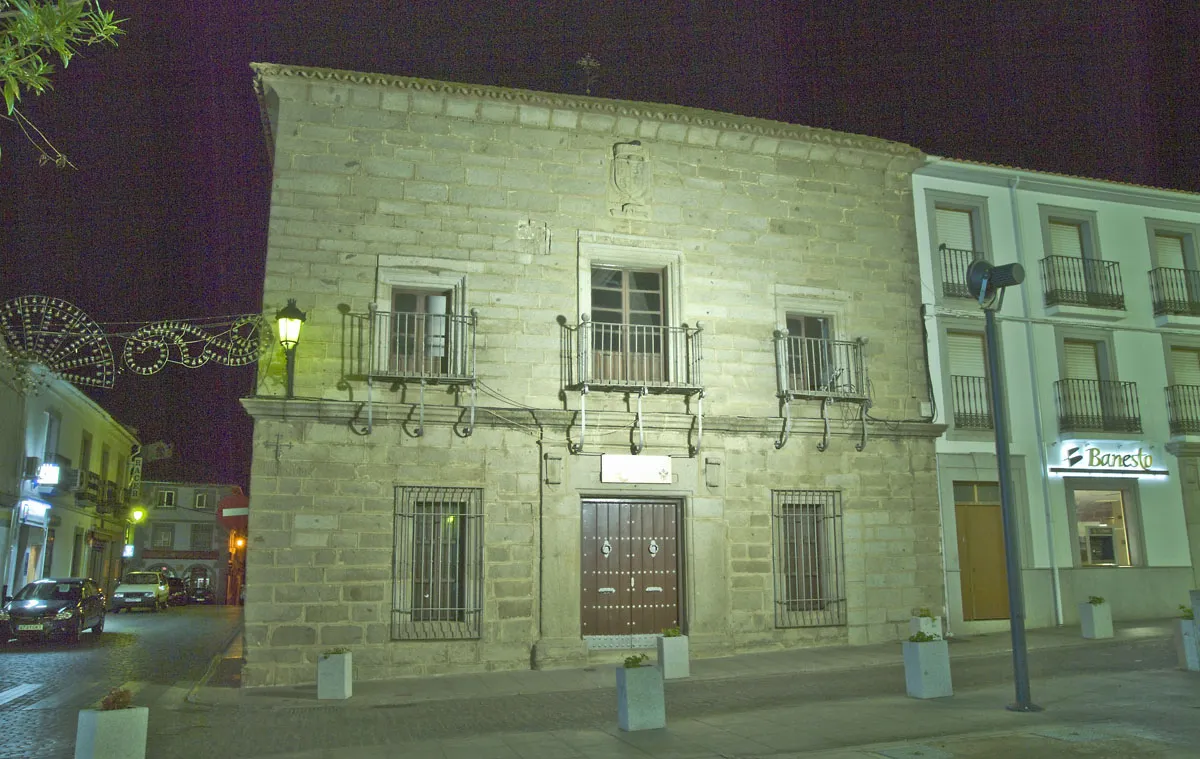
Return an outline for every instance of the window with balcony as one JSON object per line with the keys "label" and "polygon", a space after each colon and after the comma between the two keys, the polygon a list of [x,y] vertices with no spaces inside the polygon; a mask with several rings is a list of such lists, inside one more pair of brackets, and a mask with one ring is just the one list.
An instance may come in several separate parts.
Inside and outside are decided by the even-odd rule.
{"label": "window with balcony", "polygon": [[1060,430],[1076,432],[1141,432],[1141,424],[1136,383],[1112,380],[1111,362],[1109,358],[1109,347],[1106,342],[1067,338],[1062,341],[1062,379],[1055,383]]}
{"label": "window with balcony", "polygon": [[990,384],[987,378],[987,363],[984,337],[981,333],[961,331],[947,331],[947,348],[950,371],[950,388],[955,427],[959,429],[971,429],[990,430],[994,425],[991,403]]}
{"label": "window with balcony", "polygon": [[786,333],[782,333],[785,391],[794,396],[838,397],[857,398],[866,396],[866,374],[859,341],[835,341],[830,317],[799,313],[787,313],[786,318]]}
{"label": "window with balcony", "polygon": [[1092,238],[1092,226],[1090,222],[1069,219],[1049,218],[1046,223],[1047,245],[1049,253],[1041,262],[1041,272],[1045,288],[1044,301],[1046,306],[1081,306],[1101,309],[1124,310],[1124,299],[1120,268],[1118,262],[1101,260]]}
{"label": "window with balcony", "polygon": [[1200,266],[1197,262],[1194,238],[1190,233],[1155,229],[1152,234],[1154,268],[1149,272],[1153,306],[1155,316],[1173,315],[1200,316]]}
{"label": "window with balcony", "polygon": [[976,210],[963,207],[952,207],[939,203],[935,209],[936,234],[938,254],[940,258],[944,296],[971,298],[966,282],[966,271],[973,261],[984,257],[980,243]]}
{"label": "window with balcony", "polygon": [[1170,350],[1170,383],[1166,389],[1171,434],[1176,435],[1200,435],[1200,349],[1192,347],[1172,346]]}

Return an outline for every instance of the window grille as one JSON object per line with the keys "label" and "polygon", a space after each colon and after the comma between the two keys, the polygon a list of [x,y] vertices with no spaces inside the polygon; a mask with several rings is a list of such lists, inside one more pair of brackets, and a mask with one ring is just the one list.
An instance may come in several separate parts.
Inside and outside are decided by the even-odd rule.
{"label": "window grille", "polygon": [[840,491],[791,490],[772,492],[772,519],[776,626],[780,628],[846,625],[846,613],[841,498]]}
{"label": "window grille", "polygon": [[190,549],[196,551],[206,551],[212,549],[213,539],[213,526],[202,524],[191,524],[190,541]]}
{"label": "window grille", "polygon": [[483,532],[482,490],[474,488],[418,487],[401,486],[396,489],[394,536],[392,639],[467,639],[479,637],[483,602],[482,564]]}
{"label": "window grille", "polygon": [[152,548],[172,549],[174,546],[174,524],[154,524],[152,532]]}

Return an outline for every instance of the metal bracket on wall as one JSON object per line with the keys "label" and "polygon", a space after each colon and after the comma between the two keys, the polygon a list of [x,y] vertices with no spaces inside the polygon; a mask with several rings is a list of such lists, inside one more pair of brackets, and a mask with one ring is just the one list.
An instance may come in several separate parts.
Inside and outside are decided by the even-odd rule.
{"label": "metal bracket on wall", "polygon": [[586,433],[586,398],[589,391],[587,384],[581,384],[580,389],[580,434],[578,443],[568,443],[568,448],[571,453],[578,454],[583,452]]}
{"label": "metal bracket on wall", "polygon": [[780,438],[774,443],[776,449],[782,449],[786,444],[791,434],[792,422],[790,411],[791,393],[785,392],[780,395],[782,403],[782,411],[784,419],[784,424],[780,434]]}
{"label": "metal bracket on wall", "polygon": [[461,433],[463,437],[469,436],[474,432],[476,414],[477,398],[477,389],[476,382],[472,381],[469,386],[470,392],[469,421],[463,428]]}
{"label": "metal bracket on wall", "polygon": [[824,426],[823,436],[822,440],[817,446],[818,452],[823,452],[828,448],[830,437],[830,424],[828,410],[833,401],[832,397],[826,397],[822,400],[821,407],[821,415]]}
{"label": "metal bracket on wall", "polygon": [[415,433],[415,437],[421,437],[424,433],[425,392],[426,382],[423,378],[420,382],[419,403],[419,417],[418,426]]}
{"label": "metal bracket on wall", "polygon": [[703,400],[705,396],[705,391],[701,390],[697,397],[697,437],[695,445],[689,447],[689,452],[692,457],[697,456],[701,449],[703,438]]}
{"label": "metal bracket on wall", "polygon": [[861,438],[859,443],[855,445],[856,451],[862,452],[865,449],[867,441],[867,415],[870,405],[870,400],[863,400],[860,404]]}
{"label": "metal bracket on wall", "polygon": [[638,442],[631,446],[633,455],[640,454],[645,445],[643,421],[642,398],[648,394],[648,389],[644,386],[639,389],[637,399],[636,426],[639,438]]}

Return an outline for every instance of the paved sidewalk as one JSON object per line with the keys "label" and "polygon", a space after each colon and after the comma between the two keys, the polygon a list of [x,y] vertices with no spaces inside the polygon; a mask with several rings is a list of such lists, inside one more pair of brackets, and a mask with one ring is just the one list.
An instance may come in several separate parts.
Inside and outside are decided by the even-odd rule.
{"label": "paved sidewalk", "polygon": [[1167,621],[1120,625],[1112,641],[1084,641],[1074,628],[1029,631],[1033,699],[1046,710],[1035,715],[1004,710],[1013,697],[1008,633],[954,640],[951,645],[956,694],[952,698],[924,701],[905,698],[899,644],[795,650],[693,661],[693,678],[667,682],[667,729],[626,734],[616,729],[613,667],[460,675],[355,683],[355,697],[346,701],[316,701],[314,687],[239,689],[225,686],[236,683],[240,640],[210,671],[211,677],[191,695],[192,711],[177,712],[174,723],[151,723],[150,756],[270,757],[274,759],[349,759],[404,756],[408,759],[601,759],[663,757],[674,759],[881,759],[1046,759],[1061,757],[1200,758],[1200,675],[1176,670]]}

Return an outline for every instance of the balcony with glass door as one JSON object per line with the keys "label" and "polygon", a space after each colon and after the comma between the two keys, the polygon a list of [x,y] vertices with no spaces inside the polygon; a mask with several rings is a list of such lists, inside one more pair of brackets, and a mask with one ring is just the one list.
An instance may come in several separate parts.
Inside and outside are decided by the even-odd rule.
{"label": "balcony with glass door", "polygon": [[563,318],[561,347],[567,379],[566,387],[573,390],[585,387],[601,390],[634,391],[644,388],[660,392],[698,392],[701,388],[701,330],[684,325],[679,327],[594,321],[586,317],[576,325],[569,325]]}
{"label": "balcony with glass door", "polygon": [[792,397],[864,399],[868,396],[867,375],[860,341],[844,341],[813,337],[795,336],[782,331],[778,338],[782,343],[780,375],[784,393]]}
{"label": "balcony with glass door", "polygon": [[1060,432],[1115,432],[1120,433],[1141,432],[1142,428],[1136,383],[1085,379],[1063,379],[1055,383],[1056,400]]}
{"label": "balcony with glass door", "polygon": [[1044,290],[1044,302],[1049,314],[1084,316],[1113,320],[1122,318],[1125,307],[1122,279],[1118,262],[1074,256],[1053,255],[1042,259],[1040,264]]}
{"label": "balcony with glass door", "polygon": [[366,314],[346,313],[344,321],[344,356],[346,377],[350,379],[370,379],[388,381],[426,381],[436,383],[471,383],[475,377],[476,336],[477,314],[473,311],[467,315],[422,312],[380,311],[372,309]]}

